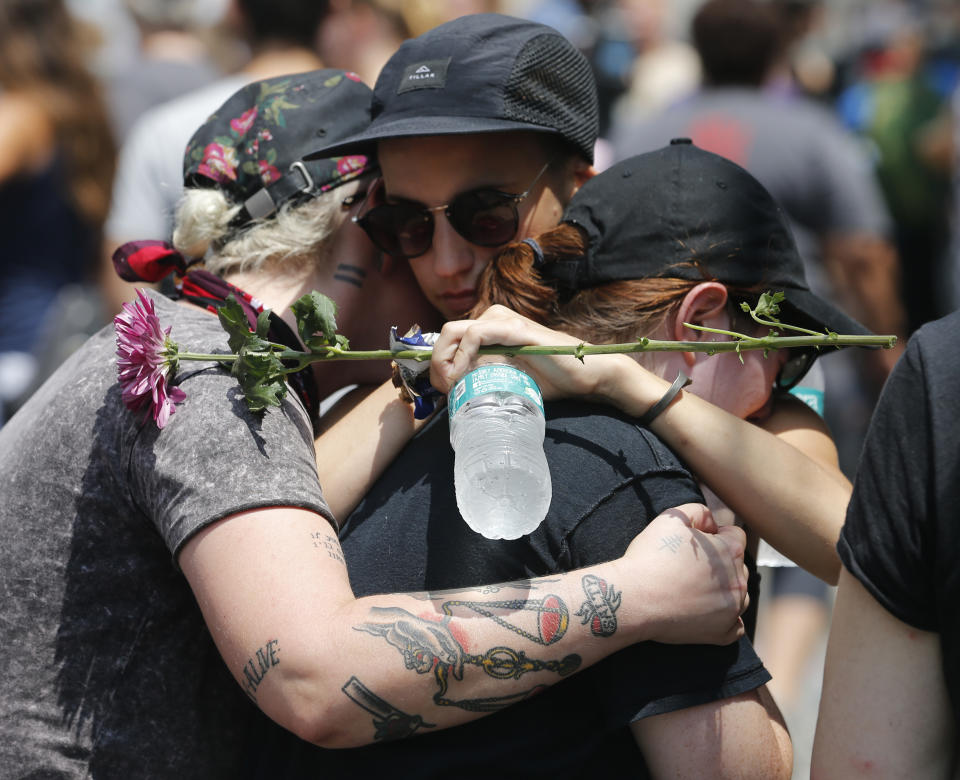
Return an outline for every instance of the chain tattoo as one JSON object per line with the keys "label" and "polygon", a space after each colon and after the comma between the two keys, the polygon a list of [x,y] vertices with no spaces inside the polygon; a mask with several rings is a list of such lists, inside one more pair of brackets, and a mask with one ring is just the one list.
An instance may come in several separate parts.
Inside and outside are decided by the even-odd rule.
{"label": "chain tattoo", "polygon": [[[524,651],[501,645],[479,654],[467,654],[448,627],[454,607],[461,606],[492,619],[498,624],[540,645],[548,645],[558,640],[566,630],[569,619],[566,606],[559,597],[551,596],[543,599],[480,603],[452,600],[442,604],[443,620],[437,621],[421,618],[399,607],[381,608],[375,607],[370,610],[371,620],[353,628],[383,638],[400,652],[406,668],[421,674],[432,674],[439,688],[432,699],[440,706],[453,706],[473,711],[491,712],[528,697],[542,689],[542,684],[528,690],[500,697],[456,700],[447,696],[450,679],[463,680],[464,666],[475,666],[491,677],[501,680],[519,679],[529,672],[549,671],[563,677],[577,671],[582,661],[578,654],[570,654],[560,659],[539,659],[529,657]],[[539,632],[534,634],[490,612],[495,608],[511,609],[534,613]]]}

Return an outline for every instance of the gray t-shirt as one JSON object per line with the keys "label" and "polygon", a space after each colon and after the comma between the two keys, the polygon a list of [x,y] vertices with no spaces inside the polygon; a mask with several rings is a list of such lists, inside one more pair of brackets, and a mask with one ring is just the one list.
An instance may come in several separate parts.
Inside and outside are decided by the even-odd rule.
{"label": "gray t-shirt", "polygon": [[[249,702],[217,653],[187,582],[175,564],[175,555],[192,533],[217,520],[248,509],[273,506],[299,506],[331,518],[316,473],[311,426],[305,409],[291,393],[282,406],[259,417],[248,413],[235,378],[211,364],[181,362],[179,385],[188,395],[163,430],[122,406],[117,378],[113,326],[99,332],[77,351],[0,431],[0,594],[0,642],[4,649],[0,663],[0,777],[236,778],[251,770],[256,731],[266,718]],[[226,336],[213,315],[154,296],[161,321],[184,351],[226,352]]]}

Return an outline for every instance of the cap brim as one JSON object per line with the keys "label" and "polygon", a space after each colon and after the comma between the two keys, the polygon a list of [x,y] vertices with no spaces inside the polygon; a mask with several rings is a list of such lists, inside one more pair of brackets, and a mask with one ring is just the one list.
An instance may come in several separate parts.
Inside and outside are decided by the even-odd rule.
{"label": "cap brim", "polygon": [[[841,335],[875,335],[873,332],[832,304],[808,290],[792,288],[783,289],[785,296],[785,302],[805,316],[822,331],[826,329]],[[787,324],[793,324],[785,317],[780,318]]]}
{"label": "cap brim", "polygon": [[311,160],[353,154],[376,154],[376,142],[387,139],[426,136],[476,134],[517,131],[542,132],[559,135],[556,129],[527,122],[465,116],[423,116],[401,118],[378,124],[374,122],[367,130],[329,146],[323,147],[305,156],[304,160]]}

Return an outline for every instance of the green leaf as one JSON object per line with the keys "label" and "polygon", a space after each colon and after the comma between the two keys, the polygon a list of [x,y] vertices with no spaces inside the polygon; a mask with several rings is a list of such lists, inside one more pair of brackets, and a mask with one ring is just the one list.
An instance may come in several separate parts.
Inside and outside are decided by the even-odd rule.
{"label": "green leaf", "polygon": [[779,304],[785,300],[785,294],[781,291],[773,293],[767,292],[761,295],[755,310],[757,316],[770,320],[776,320],[780,312],[780,308]]}
{"label": "green leaf", "polygon": [[342,79],[342,75],[338,74],[327,79],[324,83],[324,87],[332,87],[339,83]]}
{"label": "green leaf", "polygon": [[258,314],[255,333],[259,336],[265,339],[267,338],[270,326],[270,322],[271,310],[265,309]]}
{"label": "green leaf", "polygon": [[228,345],[232,352],[239,353],[241,349],[251,334],[248,320],[243,309],[232,293],[226,297],[226,302],[219,307],[217,313],[221,325],[228,335]]}
{"label": "green leaf", "polygon": [[242,347],[232,368],[232,373],[239,381],[249,409],[254,412],[262,412],[269,406],[279,406],[287,391],[282,363],[274,352],[270,350],[271,345],[254,334],[250,334],[252,338],[249,346]]}
{"label": "green leaf", "polygon": [[250,411],[257,413],[263,412],[270,406],[279,407],[287,392],[287,386],[282,378],[257,378],[254,373],[248,373],[239,378],[241,387],[245,400]]}
{"label": "green leaf", "polygon": [[342,343],[336,338],[336,304],[332,299],[314,290],[298,299],[291,308],[296,317],[298,329],[301,339],[311,350],[319,346],[337,345]]}

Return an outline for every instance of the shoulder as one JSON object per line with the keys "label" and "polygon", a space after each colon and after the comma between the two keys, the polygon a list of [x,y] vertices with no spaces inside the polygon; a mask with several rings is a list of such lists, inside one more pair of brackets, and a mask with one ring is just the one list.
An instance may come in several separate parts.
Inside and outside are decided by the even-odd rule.
{"label": "shoulder", "polygon": [[655,434],[635,423],[633,419],[609,407],[578,401],[558,401],[546,403],[546,430],[545,443],[548,459],[564,460],[572,458],[572,466],[584,469],[601,463],[627,475],[645,474],[654,471],[673,471],[689,473],[684,464]]}

